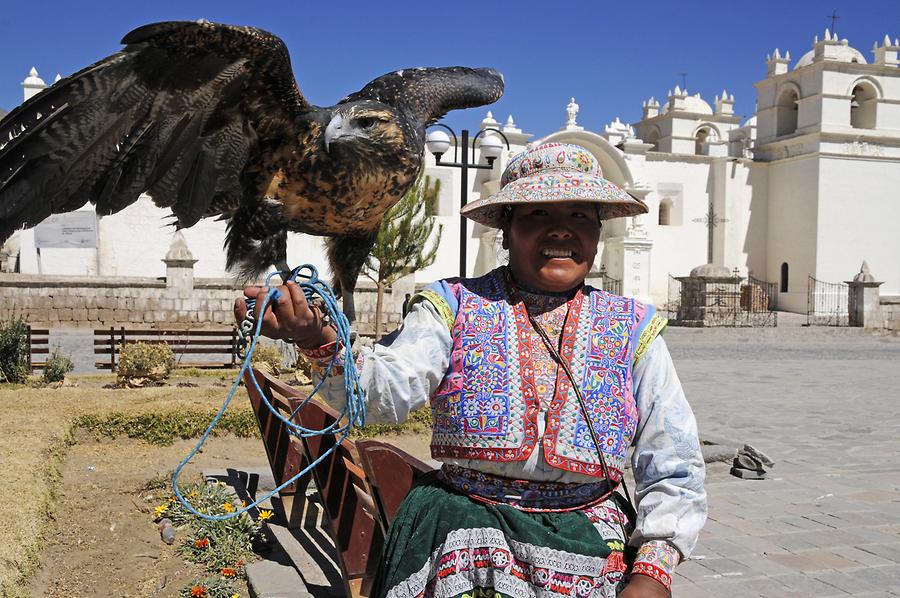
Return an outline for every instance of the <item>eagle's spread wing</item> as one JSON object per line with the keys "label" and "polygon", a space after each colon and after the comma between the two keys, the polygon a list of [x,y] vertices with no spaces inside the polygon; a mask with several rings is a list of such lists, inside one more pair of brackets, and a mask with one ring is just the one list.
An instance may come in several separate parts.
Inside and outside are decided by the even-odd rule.
{"label": "eagle's spread wing", "polygon": [[420,127],[432,124],[452,110],[476,107],[495,102],[503,95],[504,81],[500,72],[490,68],[445,67],[441,68],[420,67],[395,71],[376,78],[359,91],[344,98],[340,104],[361,100],[376,100],[398,108],[417,120]]}
{"label": "eagle's spread wing", "polygon": [[0,193],[0,243],[20,227],[35,225],[51,214],[77,209],[89,201],[95,202],[99,215],[114,213],[135,201],[141,192],[148,191],[158,205],[172,208],[180,226],[191,226],[204,215],[232,214],[241,200],[241,173],[261,154],[288,143],[295,115],[310,108],[293,79],[287,49],[278,37],[254,28],[199,22],[162,22],[141,27],[124,36],[124,49],[60,81],[10,113],[0,124]]}

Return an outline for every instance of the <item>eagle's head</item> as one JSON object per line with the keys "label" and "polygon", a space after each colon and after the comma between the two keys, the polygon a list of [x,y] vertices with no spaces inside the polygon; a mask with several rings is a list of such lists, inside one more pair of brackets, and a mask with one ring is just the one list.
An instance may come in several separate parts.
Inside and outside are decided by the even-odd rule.
{"label": "eagle's head", "polygon": [[416,149],[420,135],[417,127],[401,112],[392,106],[373,100],[363,100],[336,106],[326,127],[323,139],[325,150],[333,160],[341,160],[346,158],[381,163],[384,168],[390,168],[398,166],[397,160],[404,162],[421,151]]}

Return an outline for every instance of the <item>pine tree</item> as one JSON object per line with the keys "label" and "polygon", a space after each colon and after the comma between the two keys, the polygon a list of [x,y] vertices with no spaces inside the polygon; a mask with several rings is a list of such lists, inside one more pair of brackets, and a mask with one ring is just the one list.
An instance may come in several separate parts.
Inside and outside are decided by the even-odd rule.
{"label": "pine tree", "polygon": [[402,277],[429,266],[435,261],[443,226],[439,225],[431,244],[428,243],[435,225],[435,207],[440,189],[440,181],[431,182],[430,176],[419,179],[397,204],[388,210],[381,224],[375,244],[365,264],[364,274],[377,284],[377,295],[375,325],[376,339],[381,337],[384,290]]}

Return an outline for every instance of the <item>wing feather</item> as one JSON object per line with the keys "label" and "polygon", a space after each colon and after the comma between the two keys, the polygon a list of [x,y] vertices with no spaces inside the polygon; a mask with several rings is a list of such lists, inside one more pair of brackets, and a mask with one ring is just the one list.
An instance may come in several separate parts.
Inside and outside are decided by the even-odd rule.
{"label": "wing feather", "polygon": [[259,29],[200,22],[169,22],[143,26],[124,36],[124,49],[60,81],[11,112],[0,124],[0,182],[0,243],[19,227],[33,226],[51,214],[76,209],[88,201],[95,202],[99,214],[111,214],[134,202],[141,192],[148,191],[158,205],[171,207],[181,226],[190,226],[203,216],[234,213],[241,199],[240,176],[260,143],[276,148],[290,141],[295,116],[310,108],[294,81],[287,50],[280,38]]}
{"label": "wing feather", "polygon": [[377,100],[405,111],[424,126],[430,125],[452,110],[476,107],[495,102],[503,95],[504,83],[502,74],[490,68],[446,67],[420,67],[400,70],[376,78],[359,91],[344,98],[340,103],[362,100]]}

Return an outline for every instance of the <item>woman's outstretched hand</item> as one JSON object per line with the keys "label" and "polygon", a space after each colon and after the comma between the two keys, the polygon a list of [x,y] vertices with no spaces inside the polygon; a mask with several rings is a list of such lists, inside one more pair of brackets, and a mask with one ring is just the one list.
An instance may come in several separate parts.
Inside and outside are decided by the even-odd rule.
{"label": "woman's outstretched hand", "polygon": [[[315,348],[336,340],[336,333],[333,327],[326,324],[324,316],[318,308],[310,306],[306,300],[303,290],[295,282],[288,282],[277,287],[281,294],[278,299],[269,303],[263,318],[261,335],[274,339],[292,342],[303,348]],[[251,286],[244,289],[244,298],[235,299],[234,316],[239,325],[243,320],[247,310],[246,299],[256,299],[255,315],[258,319],[266,291],[265,287]]]}
{"label": "woman's outstretched hand", "polygon": [[637,575],[632,575],[628,584],[623,591],[619,594],[619,598],[670,598],[672,593],[663,585],[649,576],[639,574]]}

